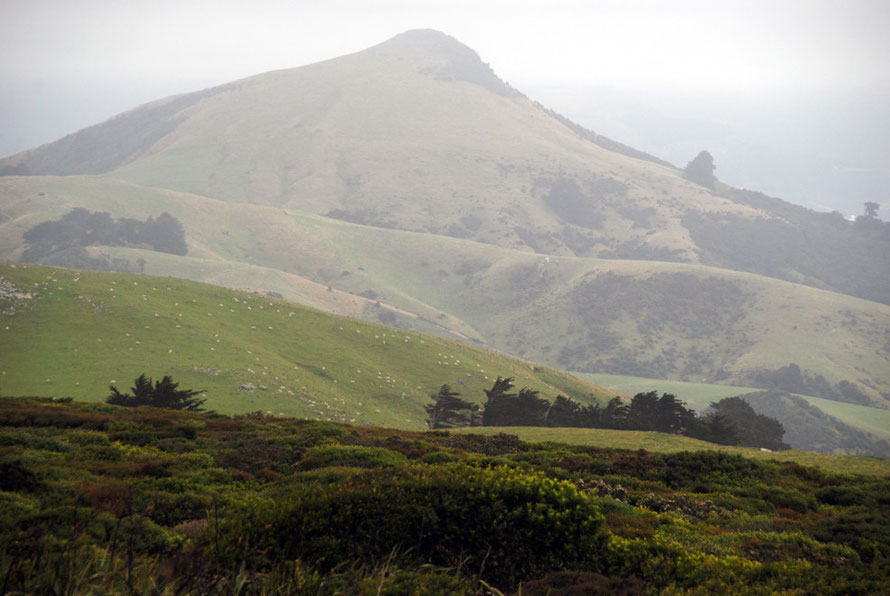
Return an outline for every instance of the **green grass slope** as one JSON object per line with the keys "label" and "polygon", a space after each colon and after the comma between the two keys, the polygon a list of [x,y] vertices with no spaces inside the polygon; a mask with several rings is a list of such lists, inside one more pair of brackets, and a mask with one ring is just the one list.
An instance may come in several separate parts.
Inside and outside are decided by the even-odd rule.
{"label": "green grass slope", "polygon": [[[470,400],[478,401],[498,375],[515,377],[518,386],[528,386],[554,398],[559,392],[586,401],[608,398],[616,394],[570,375],[460,343],[329,314],[265,296],[170,278],[89,272],[29,265],[0,265],[4,290],[0,320],[0,394],[68,396],[89,401],[104,400],[112,383],[125,390],[142,371],[154,379],[169,374],[185,388],[206,390],[206,407],[226,414],[259,410],[295,416],[408,428],[423,428],[428,397],[446,382]],[[257,390],[241,391],[239,386],[253,384]]]}

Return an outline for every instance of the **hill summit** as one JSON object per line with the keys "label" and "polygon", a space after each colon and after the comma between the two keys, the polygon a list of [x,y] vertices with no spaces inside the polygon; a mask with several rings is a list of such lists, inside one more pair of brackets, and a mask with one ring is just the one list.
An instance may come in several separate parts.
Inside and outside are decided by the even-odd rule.
{"label": "hill summit", "polygon": [[430,61],[441,60],[440,64],[433,65],[421,70],[422,74],[429,75],[444,81],[460,81],[476,84],[494,93],[508,97],[517,97],[522,95],[500,79],[475,51],[448,35],[432,29],[419,29],[405,32],[377,46],[370,48],[367,52],[393,56],[408,55],[421,57]]}

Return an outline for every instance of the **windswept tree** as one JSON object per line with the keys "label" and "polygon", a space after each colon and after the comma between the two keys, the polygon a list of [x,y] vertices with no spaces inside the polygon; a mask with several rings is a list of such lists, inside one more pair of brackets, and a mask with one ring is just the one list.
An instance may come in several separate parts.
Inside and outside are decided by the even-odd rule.
{"label": "windswept tree", "polygon": [[597,428],[601,426],[601,417],[602,411],[598,403],[594,403],[588,406],[583,406],[572,399],[559,394],[547,412],[546,425],[552,427],[568,427]]}
{"label": "windswept tree", "polygon": [[616,396],[611,399],[601,413],[601,418],[602,428],[617,429],[623,429],[627,427],[629,414],[629,407],[623,403],[622,399]]}
{"label": "windswept tree", "polygon": [[437,393],[430,396],[434,403],[424,406],[428,415],[427,424],[430,429],[466,426],[470,423],[473,412],[479,408],[470,402],[459,398],[460,393],[453,392],[448,384],[443,384]]}
{"label": "windswept tree", "polygon": [[701,151],[693,160],[688,163],[684,171],[687,179],[700,185],[710,189],[714,189],[717,179],[714,174],[716,167],[712,155],[707,151]]}
{"label": "windswept tree", "polygon": [[514,426],[544,426],[546,423],[547,413],[550,408],[550,403],[545,399],[540,397],[538,391],[526,388],[522,388],[519,393],[513,400],[513,407],[508,411],[509,416],[503,425]]}
{"label": "windswept tree", "polygon": [[178,383],[174,382],[171,376],[164,376],[162,380],[154,382],[143,373],[134,381],[134,385],[131,389],[133,395],[121,393],[114,385],[110,386],[111,394],[106,398],[106,402],[110,404],[132,407],[147,406],[180,410],[201,411],[205,398],[196,397],[203,392],[199,390],[183,390],[177,389]]}
{"label": "windswept tree", "polygon": [[552,404],[547,414],[547,426],[554,427],[567,427],[584,426],[578,423],[583,413],[581,405],[573,400],[562,395],[558,395]]}
{"label": "windswept tree", "polygon": [[498,376],[491,389],[484,390],[487,399],[484,405],[482,424],[485,426],[504,426],[500,421],[508,418],[512,399],[518,396],[514,393],[508,393],[513,386],[513,377],[503,378]]}

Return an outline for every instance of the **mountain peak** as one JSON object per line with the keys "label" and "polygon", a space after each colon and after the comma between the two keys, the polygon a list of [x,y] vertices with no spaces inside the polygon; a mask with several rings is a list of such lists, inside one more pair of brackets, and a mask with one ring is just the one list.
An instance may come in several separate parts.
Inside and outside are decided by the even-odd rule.
{"label": "mountain peak", "polygon": [[400,52],[407,52],[424,55],[468,55],[479,59],[478,54],[470,48],[453,37],[434,29],[413,29],[401,33],[374,47],[379,50],[390,50]]}
{"label": "mountain peak", "polygon": [[522,95],[499,78],[474,50],[449,35],[433,29],[417,29],[404,32],[368,50],[379,55],[392,56],[408,56],[428,62],[428,66],[421,67],[420,73],[445,81],[461,81],[479,85],[494,93],[507,97],[517,97]]}

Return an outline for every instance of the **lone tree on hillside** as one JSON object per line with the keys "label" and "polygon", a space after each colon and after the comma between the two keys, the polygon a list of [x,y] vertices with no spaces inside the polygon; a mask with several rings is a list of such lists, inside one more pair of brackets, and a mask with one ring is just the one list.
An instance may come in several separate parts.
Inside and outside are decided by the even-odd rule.
{"label": "lone tree on hillside", "polygon": [[173,382],[171,376],[164,376],[162,380],[154,382],[143,373],[134,382],[134,387],[130,387],[133,394],[122,394],[114,385],[110,386],[111,394],[106,398],[106,402],[110,404],[132,407],[147,406],[181,410],[200,411],[205,399],[196,396],[203,392],[199,390],[181,390],[177,389],[179,383]]}
{"label": "lone tree on hillside", "polygon": [[438,393],[430,396],[435,402],[424,407],[428,415],[427,424],[430,429],[455,427],[468,425],[473,411],[479,408],[475,405],[459,398],[459,393],[451,391],[450,385],[443,384]]}
{"label": "lone tree on hillside", "polygon": [[876,202],[869,201],[864,203],[864,213],[865,217],[874,218],[878,217],[878,212],[880,208],[880,204]]}
{"label": "lone tree on hillside", "polygon": [[687,165],[685,169],[685,175],[687,179],[700,185],[710,189],[714,189],[717,179],[714,174],[716,167],[712,155],[707,151],[703,150],[691,161]]}

